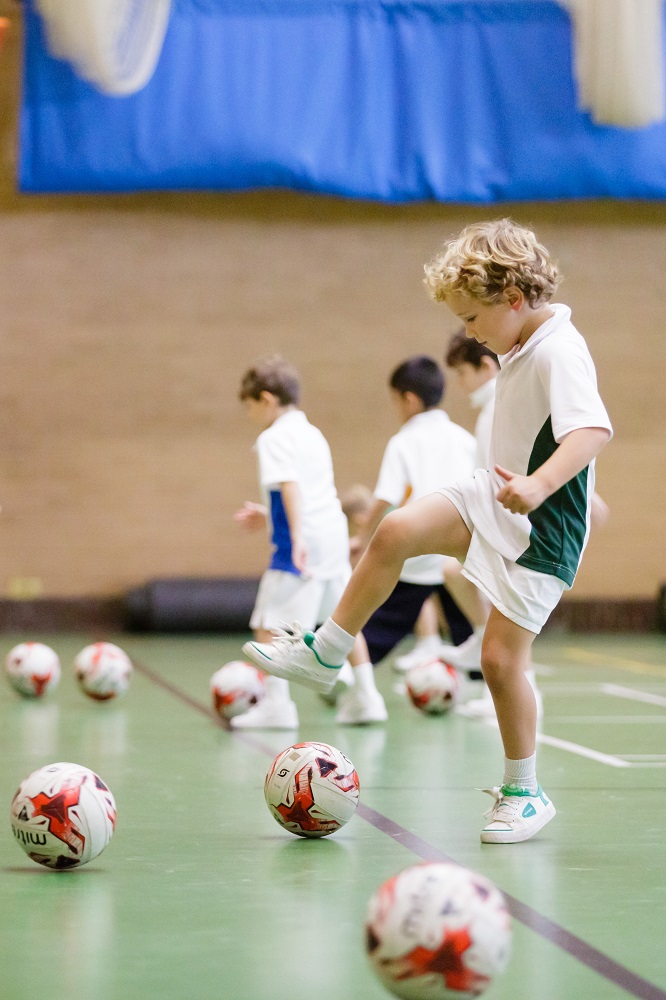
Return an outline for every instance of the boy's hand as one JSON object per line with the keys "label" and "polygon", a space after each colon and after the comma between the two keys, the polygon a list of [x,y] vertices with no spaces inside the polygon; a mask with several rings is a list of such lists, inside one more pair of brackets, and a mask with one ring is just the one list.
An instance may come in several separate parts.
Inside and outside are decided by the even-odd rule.
{"label": "boy's hand", "polygon": [[305,546],[301,539],[297,538],[292,541],[292,550],[291,557],[293,565],[297,568],[303,577],[310,577],[307,568],[307,551]]}
{"label": "boy's hand", "polygon": [[267,520],[267,508],[260,504],[246,501],[243,507],[233,515],[233,520],[244,530],[248,532],[253,532],[265,528]]}
{"label": "boy's hand", "polygon": [[539,507],[548,496],[548,491],[534,475],[526,476],[515,474],[497,465],[494,471],[505,480],[505,485],[497,492],[497,500],[507,509],[514,513],[527,514]]}

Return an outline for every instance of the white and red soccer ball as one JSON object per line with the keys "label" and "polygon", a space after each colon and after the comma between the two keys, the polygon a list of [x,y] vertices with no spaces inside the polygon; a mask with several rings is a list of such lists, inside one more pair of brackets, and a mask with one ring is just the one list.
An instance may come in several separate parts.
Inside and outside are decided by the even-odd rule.
{"label": "white and red soccer ball", "polygon": [[128,689],[133,669],[131,661],[125,652],[117,646],[108,642],[97,642],[83,648],[74,659],[74,671],[79,686],[86,695],[95,700],[104,701],[123,695]]}
{"label": "white and red soccer ball", "polygon": [[374,972],[385,987],[396,996],[408,1000],[459,1000],[479,996],[507,966],[511,947],[511,922],[504,897],[494,884],[485,877],[452,863],[424,863],[407,868],[384,883],[370,900],[365,926],[367,955]]}
{"label": "white and red soccer ball", "polygon": [[359,799],[360,781],[353,764],[341,751],[325,743],[307,742],[288,747],[275,758],[266,776],[264,788],[265,798],[271,813],[278,823],[291,833],[308,838],[319,838],[333,833],[346,824],[355,813]]}
{"label": "white and red soccer ball", "polygon": [[454,705],[458,695],[459,687],[459,680],[457,672],[452,666],[437,658],[433,658],[410,668],[405,677],[406,689],[411,702],[419,709],[427,714],[442,714],[450,709]]}
{"label": "white and red soccer ball", "polygon": [[74,763],[60,762],[43,767],[29,775],[21,784],[12,801],[11,808],[11,821],[14,837],[28,856],[38,863],[54,869],[65,869],[84,865],[99,855],[109,843],[116,824],[116,806],[112,793],[99,776],[86,767]]}
{"label": "white and red soccer ball", "polygon": [[217,713],[223,718],[227,720],[244,713],[260,702],[264,695],[264,676],[255,666],[243,661],[231,661],[217,670],[211,677],[210,688],[213,705]]}
{"label": "white and red soccer ball", "polygon": [[5,667],[8,679],[14,689],[24,697],[39,698],[56,688],[61,678],[61,670],[59,658],[55,651],[43,643],[28,641],[13,647],[6,656]]}

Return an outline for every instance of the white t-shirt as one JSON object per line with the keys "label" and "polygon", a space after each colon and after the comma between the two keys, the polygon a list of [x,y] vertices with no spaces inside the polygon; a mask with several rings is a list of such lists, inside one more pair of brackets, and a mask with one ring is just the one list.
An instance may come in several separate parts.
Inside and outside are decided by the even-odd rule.
{"label": "white t-shirt", "polygon": [[504,482],[494,471],[495,463],[516,474],[528,475],[543,464],[567,434],[577,429],[593,427],[612,429],[609,418],[598,392],[594,365],[584,340],[572,324],[568,306],[552,305],[555,315],[539,327],[522,348],[516,348],[499,359],[501,368],[496,384],[496,397],[488,469],[477,469],[472,481],[461,485],[474,527],[503,557],[531,569],[558,577],[571,587],[589,534],[590,507],[594,486],[594,461],[529,515],[511,513],[495,499]]}
{"label": "white t-shirt", "polygon": [[488,469],[489,465],[490,446],[496,391],[496,377],[493,377],[473,391],[469,397],[473,408],[479,410],[474,432],[477,445],[477,452],[476,467]]}
{"label": "white t-shirt", "polygon": [[328,444],[322,433],[308,421],[301,410],[290,410],[278,417],[272,425],[260,434],[255,444],[258,459],[259,480],[270,514],[271,537],[274,548],[269,568],[299,574],[291,559],[291,536],[280,489],[280,483],[293,482],[298,484],[301,501],[301,533],[307,552],[307,573],[316,579],[332,579],[345,571],[349,564],[349,541],[347,524],[335,487],[332,460]]}
{"label": "white t-shirt", "polygon": [[[475,468],[476,443],[473,436],[452,421],[442,409],[430,409],[411,417],[388,442],[383,458],[374,496],[396,507],[423,497],[462,478],[469,477]],[[434,554],[408,559],[405,563],[400,578],[404,582],[423,584],[442,583],[443,556]]]}

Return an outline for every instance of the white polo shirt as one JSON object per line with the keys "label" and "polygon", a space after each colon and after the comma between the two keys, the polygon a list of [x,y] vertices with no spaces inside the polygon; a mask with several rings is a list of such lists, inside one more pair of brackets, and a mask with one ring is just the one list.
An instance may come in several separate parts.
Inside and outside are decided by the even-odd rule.
{"label": "white polo shirt", "polygon": [[347,571],[349,563],[349,541],[347,523],[336,491],[330,449],[324,435],[308,421],[302,410],[290,410],[278,417],[272,425],[260,434],[254,446],[258,457],[259,481],[269,510],[273,552],[269,568],[299,574],[291,559],[291,537],[280,488],[280,483],[293,482],[298,484],[301,500],[301,533],[307,552],[307,572],[316,579],[332,579]]}
{"label": "white polo shirt", "polygon": [[503,557],[527,568],[558,577],[568,586],[572,584],[589,534],[590,508],[594,485],[594,461],[529,515],[513,514],[495,499],[504,482],[494,471],[495,463],[516,474],[529,475],[550,457],[567,434],[577,429],[596,427],[612,430],[609,418],[597,389],[596,372],[585,341],[570,321],[571,310],[562,304],[552,305],[554,315],[537,329],[522,348],[516,348],[499,359],[501,370],[496,382],[496,396],[488,470],[477,469],[471,482],[460,484],[475,529]]}
{"label": "white polo shirt", "polygon": [[469,398],[473,408],[479,410],[475,426],[474,433],[477,445],[477,452],[476,467],[488,469],[489,465],[490,448],[496,389],[496,376],[484,383],[471,393]]}
{"label": "white polo shirt", "polygon": [[[476,444],[474,437],[452,421],[442,409],[430,409],[411,417],[389,441],[385,450],[374,495],[395,508],[423,497],[462,478],[468,478],[475,469]],[[405,563],[400,578],[404,582],[423,584],[442,583],[443,556],[434,554],[408,559]]]}

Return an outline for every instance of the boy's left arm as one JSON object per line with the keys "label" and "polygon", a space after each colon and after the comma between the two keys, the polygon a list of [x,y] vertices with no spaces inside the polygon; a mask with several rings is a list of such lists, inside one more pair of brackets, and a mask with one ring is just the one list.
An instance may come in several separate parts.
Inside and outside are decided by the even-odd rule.
{"label": "boy's left arm", "polygon": [[495,472],[505,480],[505,485],[497,492],[497,500],[506,508],[515,513],[528,514],[537,508],[549,497],[585,468],[601,450],[611,436],[610,431],[601,427],[587,427],[571,431],[561,442],[556,450],[535,472],[528,476],[516,474],[499,466],[495,465]]}

